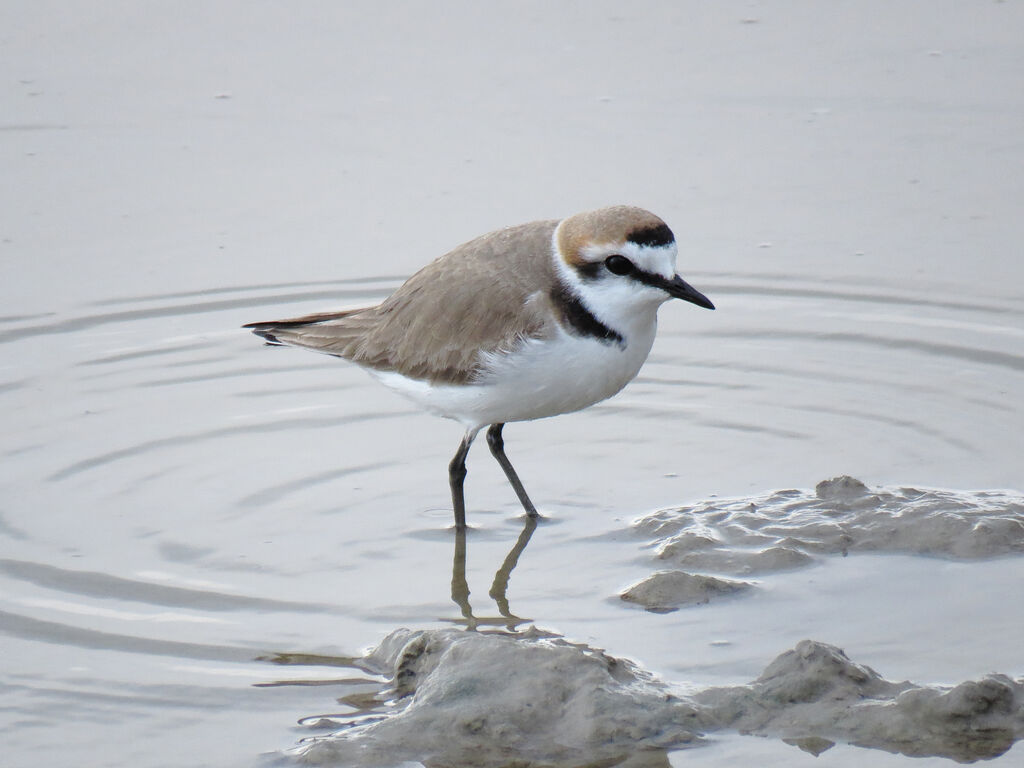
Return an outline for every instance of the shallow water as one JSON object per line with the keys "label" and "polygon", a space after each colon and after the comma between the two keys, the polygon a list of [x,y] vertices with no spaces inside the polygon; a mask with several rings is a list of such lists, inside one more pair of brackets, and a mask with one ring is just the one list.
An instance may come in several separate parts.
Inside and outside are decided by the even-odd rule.
{"label": "shallow water", "polygon": [[[523,531],[516,500],[484,451],[471,454],[464,595],[452,587],[454,548],[444,469],[459,428],[417,413],[357,369],[298,350],[265,348],[237,327],[243,320],[319,307],[333,290],[341,304],[377,300],[395,283],[387,278],[349,283],[212,289],[199,296],[112,297],[65,315],[3,321],[6,358],[26,361],[1,394],[9,420],[6,442],[2,627],[7,668],[5,741],[14,752],[59,762],[70,747],[111,765],[244,764],[258,754],[284,749],[303,734],[296,721],[327,711],[351,674],[331,666],[275,668],[260,659],[288,652],[349,658],[400,626],[538,627],[637,660],[671,685],[734,685],[755,678],[770,660],[805,637],[831,643],[890,678],[951,685],[995,671],[1020,676],[1020,559],[1001,551],[963,561],[898,554],[823,555],[811,568],[754,575],[758,592],[665,615],[626,606],[615,595],[655,569],[645,537],[631,530],[629,520],[670,502],[695,501],[707,486],[734,496],[772,472],[787,480],[855,466],[861,477],[924,476],[922,457],[984,478],[1011,471],[1014,393],[1024,392],[1023,308],[1008,299],[989,309],[981,299],[838,287],[696,273],[692,279],[720,303],[715,315],[666,306],[654,355],[638,380],[620,396],[588,412],[507,429],[509,450],[547,518],[533,531]],[[773,753],[763,739],[739,740],[727,733],[684,755],[687,763],[711,765]],[[825,764],[858,764],[856,749],[824,752]],[[115,757],[108,745],[126,731],[133,737]],[[292,677],[321,684],[262,686]],[[951,385],[954,378],[972,383],[970,397]],[[59,741],[42,736],[57,726]]]}
{"label": "shallow water", "polygon": [[[622,591],[674,563],[659,560],[653,534],[633,522],[659,511],[763,504],[779,488],[809,499],[820,481],[847,474],[874,489],[947,489],[959,500],[992,491],[1019,497],[1024,357],[1022,93],[1018,5],[928,3],[716,4],[698,10],[670,3],[642,15],[613,2],[489,11],[468,3],[443,16],[426,4],[308,3],[299,8],[221,2],[197,18],[160,4],[117,3],[85,12],[40,2],[6,10],[0,45],[13,73],[0,87],[5,184],[0,187],[0,414],[0,737],[3,765],[240,766],[297,759],[291,751],[323,717],[392,711],[384,672],[367,669],[363,653],[400,628],[538,631],[632,661],[679,697],[748,683],[805,638],[834,646],[889,680],[947,687],[995,673],[1024,677],[1024,562],[1012,547],[963,557],[904,548],[820,548],[803,568],[710,574],[753,583],[749,591],[664,613],[621,601]],[[717,312],[667,304],[651,359],[623,394],[585,412],[505,429],[507,451],[545,517],[531,532],[500,470],[479,444],[469,458],[466,558],[451,528],[446,468],[462,430],[418,412],[354,367],[300,350],[264,348],[241,323],[378,301],[428,258],[493,227],[619,202],[642,204],[667,218],[680,240],[680,272],[717,304]],[[814,758],[776,732],[754,737],[723,726],[694,747],[658,755],[673,765],[947,766],[950,757],[910,758],[832,735],[836,745]],[[792,519],[785,535],[807,542],[818,531],[811,516]],[[1021,765],[1019,743],[990,764]]]}

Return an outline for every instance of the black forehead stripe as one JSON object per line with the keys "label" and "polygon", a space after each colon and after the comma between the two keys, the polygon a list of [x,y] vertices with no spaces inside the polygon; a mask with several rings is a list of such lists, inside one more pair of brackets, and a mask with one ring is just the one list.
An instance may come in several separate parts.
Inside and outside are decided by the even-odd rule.
{"label": "black forehead stripe", "polygon": [[657,247],[667,245],[674,242],[674,236],[670,228],[663,223],[658,225],[632,231],[627,237],[627,241],[640,246],[646,246]]}

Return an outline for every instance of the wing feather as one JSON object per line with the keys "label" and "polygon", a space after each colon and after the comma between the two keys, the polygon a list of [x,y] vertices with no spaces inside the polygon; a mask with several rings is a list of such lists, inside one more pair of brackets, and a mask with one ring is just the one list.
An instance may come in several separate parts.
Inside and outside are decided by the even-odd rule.
{"label": "wing feather", "polygon": [[373,369],[396,372],[435,383],[469,383],[479,374],[484,357],[489,353],[510,351],[527,339],[551,334],[555,322],[549,310],[548,294],[556,279],[552,255],[552,236],[558,221],[547,221],[512,227],[485,235],[456,248],[420,270],[379,306],[245,325],[271,343],[295,345],[338,356]]}

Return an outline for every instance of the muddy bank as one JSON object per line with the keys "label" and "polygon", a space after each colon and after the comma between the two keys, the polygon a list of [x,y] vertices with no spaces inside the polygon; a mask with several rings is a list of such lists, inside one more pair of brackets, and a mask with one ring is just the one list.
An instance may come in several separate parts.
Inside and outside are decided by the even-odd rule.
{"label": "muddy bank", "polygon": [[934,755],[967,762],[1001,755],[1024,735],[1024,685],[1000,674],[948,688],[887,680],[869,667],[855,663],[836,647],[807,639],[774,660],[757,679],[746,685],[698,690],[675,688],[627,660],[535,630],[522,634],[469,632],[447,629],[422,631],[396,630],[362,660],[359,666],[387,676],[390,682],[367,700],[359,713],[309,718],[317,729],[331,731],[307,738],[289,757],[306,765],[384,766],[413,761],[434,765],[489,766],[512,764],[526,766],[667,765],[667,751],[700,746],[719,732],[737,732],[775,738],[817,754],[839,742],[914,756]]}
{"label": "muddy bank", "polygon": [[634,528],[649,538],[660,571],[619,595],[657,612],[704,602],[745,589],[750,584],[698,575],[753,576],[796,569],[816,563],[821,557],[857,553],[906,553],[969,561],[1024,553],[1024,496],[1003,491],[962,491],[910,488],[870,488],[855,478],[843,476],[819,482],[814,490],[783,490],[750,497],[710,499],[692,505],[660,511],[636,521]]}

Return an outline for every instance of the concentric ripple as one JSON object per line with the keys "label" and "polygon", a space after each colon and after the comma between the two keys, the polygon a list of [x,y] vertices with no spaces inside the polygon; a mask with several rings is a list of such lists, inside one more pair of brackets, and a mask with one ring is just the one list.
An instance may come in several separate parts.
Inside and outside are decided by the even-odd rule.
{"label": "concentric ripple", "polygon": [[[0,630],[11,669],[23,670],[4,684],[17,723],[4,732],[14,743],[64,710],[67,737],[100,750],[96,721],[134,722],[134,735],[168,747],[167,712],[180,716],[185,734],[237,728],[241,712],[252,751],[284,749],[292,740],[287,726],[314,709],[309,691],[336,678],[314,661],[295,663],[271,686],[265,659],[349,658],[384,633],[411,621],[523,627],[541,610],[561,616],[571,631],[634,634],[628,628],[647,614],[602,599],[637,575],[632,540],[624,534],[592,539],[594,520],[624,519],[714,493],[738,499],[844,472],[890,487],[1014,487],[1020,429],[1017,400],[1024,389],[1024,304],[929,289],[919,294],[878,286],[772,275],[688,274],[720,307],[714,314],[666,304],[655,349],[637,381],[618,397],[577,416],[508,427],[509,452],[548,518],[531,538],[519,532],[516,502],[484,450],[472,454],[467,490],[474,527],[451,567],[446,467],[461,430],[422,415],[351,366],[300,350],[266,348],[240,327],[244,322],[377,302],[399,283],[392,277],[113,296],[83,307],[0,318],[0,406],[5,414],[0,511]],[[808,542],[822,511],[812,506],[779,540]],[[708,518],[691,503],[683,520]],[[486,617],[488,598],[496,602],[500,616]],[[687,529],[674,531],[679,557]],[[1015,547],[977,557],[1018,555]]]}

